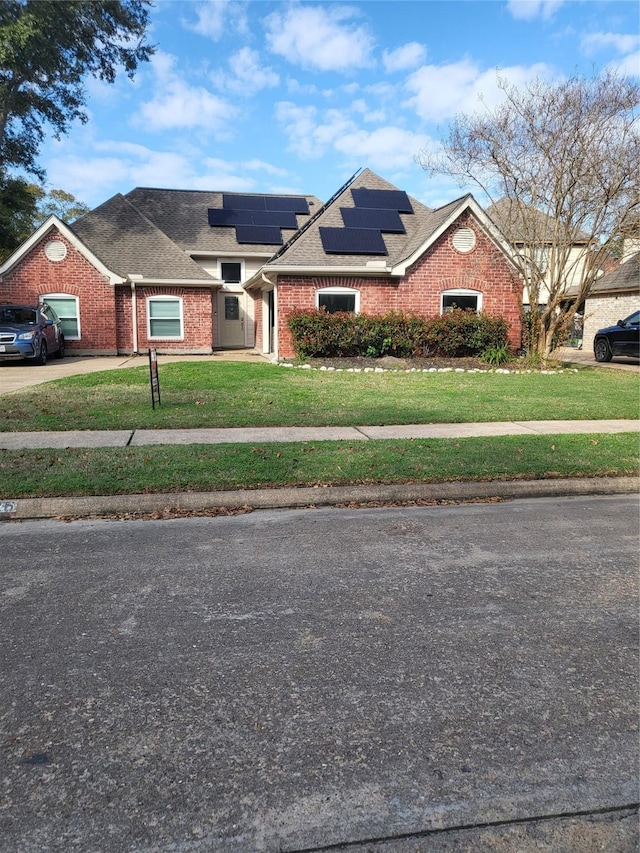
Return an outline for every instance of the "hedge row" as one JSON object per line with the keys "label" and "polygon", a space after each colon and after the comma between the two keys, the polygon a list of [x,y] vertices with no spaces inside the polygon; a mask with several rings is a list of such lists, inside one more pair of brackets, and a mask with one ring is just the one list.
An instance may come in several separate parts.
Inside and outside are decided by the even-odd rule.
{"label": "hedge row", "polygon": [[323,357],[349,357],[358,356],[379,357],[385,355],[400,357],[420,357],[429,356],[452,357],[481,356],[487,350],[508,348],[508,323],[503,317],[493,317],[468,310],[455,309],[440,316],[431,318],[395,312],[377,316],[339,312],[330,314],[322,310],[308,311],[296,310],[291,313],[288,323],[292,336],[294,350],[298,358]]}

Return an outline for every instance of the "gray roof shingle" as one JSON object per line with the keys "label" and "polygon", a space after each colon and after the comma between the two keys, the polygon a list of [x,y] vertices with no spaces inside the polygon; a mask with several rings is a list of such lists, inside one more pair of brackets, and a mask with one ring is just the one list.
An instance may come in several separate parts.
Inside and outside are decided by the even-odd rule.
{"label": "gray roof shingle", "polygon": [[591,294],[626,291],[640,293],[640,253],[636,253],[627,260],[619,265],[614,271],[604,275],[596,281],[591,290]]}

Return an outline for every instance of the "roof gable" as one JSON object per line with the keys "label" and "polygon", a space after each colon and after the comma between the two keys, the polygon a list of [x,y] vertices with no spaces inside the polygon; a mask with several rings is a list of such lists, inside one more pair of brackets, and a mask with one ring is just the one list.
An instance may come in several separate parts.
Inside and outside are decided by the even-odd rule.
{"label": "roof gable", "polygon": [[[301,232],[266,264],[266,271],[336,271],[394,275],[401,275],[467,210],[471,210],[481,227],[510,259],[514,253],[493,223],[470,194],[433,211],[366,168],[351,179]],[[351,230],[354,224],[362,227]]]}
{"label": "roof gable", "polygon": [[21,262],[24,257],[50,233],[55,230],[67,240],[96,270],[109,279],[111,284],[117,284],[122,282],[121,276],[112,268],[107,265],[74,231],[55,215],[51,214],[36,230],[33,234],[12,253],[0,267],[0,278],[7,273]]}

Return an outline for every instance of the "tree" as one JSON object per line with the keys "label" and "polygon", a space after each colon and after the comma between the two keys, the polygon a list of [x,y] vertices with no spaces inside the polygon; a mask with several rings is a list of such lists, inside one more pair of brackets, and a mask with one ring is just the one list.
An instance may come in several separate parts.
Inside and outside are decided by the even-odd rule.
{"label": "tree", "polygon": [[[502,215],[499,224],[510,243],[518,249],[515,259],[531,304],[531,350],[547,358],[559,334],[569,324],[599,274],[601,261],[638,216],[640,200],[640,131],[638,117],[640,88],[634,80],[608,72],[589,78],[576,76],[553,85],[537,79],[521,89],[498,77],[504,100],[494,108],[486,106],[481,113],[457,115],[435,155],[422,150],[417,159],[429,173],[451,176],[464,185],[475,184]],[[576,253],[575,245],[583,245],[583,251]],[[571,286],[572,297],[568,300],[566,291]]]}
{"label": "tree", "polygon": [[84,79],[89,75],[108,82],[114,82],[118,70],[122,69],[132,78],[139,64],[149,59],[155,49],[144,42],[151,0],[12,0],[2,0],[0,7],[0,178],[13,169],[23,170],[42,179],[45,174],[36,161],[46,128],[50,127],[57,138],[68,132],[71,122],[77,119],[86,123]]}
{"label": "tree", "polygon": [[80,216],[89,211],[89,207],[69,193],[60,189],[47,190],[38,184],[28,182],[19,178],[8,178],[0,183],[0,264],[49,216],[53,213],[68,224]]}

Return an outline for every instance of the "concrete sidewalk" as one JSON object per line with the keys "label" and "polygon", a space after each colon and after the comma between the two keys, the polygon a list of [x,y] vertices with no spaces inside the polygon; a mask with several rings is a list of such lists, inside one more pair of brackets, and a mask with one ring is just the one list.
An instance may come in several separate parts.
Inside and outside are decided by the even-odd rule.
{"label": "concrete sidewalk", "polygon": [[328,441],[359,441],[392,439],[464,438],[515,435],[541,435],[640,432],[640,420],[611,419],[607,420],[560,420],[472,423],[338,427],[281,427],[206,429],[179,429],[92,431],[68,431],[0,433],[0,449],[10,450],[48,448],[84,448],[165,445],[223,444],[230,443],[261,443]]}

